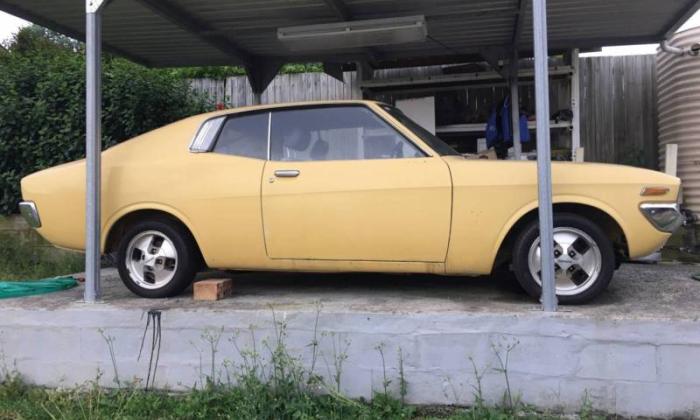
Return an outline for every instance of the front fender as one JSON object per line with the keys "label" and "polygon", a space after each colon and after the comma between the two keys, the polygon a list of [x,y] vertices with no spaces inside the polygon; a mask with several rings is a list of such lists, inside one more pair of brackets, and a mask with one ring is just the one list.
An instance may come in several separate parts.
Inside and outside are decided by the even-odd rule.
{"label": "front fender", "polygon": [[[563,195],[553,197],[553,204],[565,204],[584,205],[595,208],[609,215],[621,228],[626,237],[628,229],[619,213],[614,208],[603,202],[589,197],[576,195]],[[521,219],[538,207],[537,201],[535,200],[520,208],[513,215],[506,223],[499,233],[497,241],[497,245],[492,251],[494,260],[506,236]]]}

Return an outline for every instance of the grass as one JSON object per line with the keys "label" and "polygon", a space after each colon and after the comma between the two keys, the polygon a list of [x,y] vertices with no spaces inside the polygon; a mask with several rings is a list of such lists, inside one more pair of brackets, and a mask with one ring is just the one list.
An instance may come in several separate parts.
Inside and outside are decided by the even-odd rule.
{"label": "grass", "polygon": [[[141,378],[127,382],[120,378],[113,348],[115,338],[101,331],[112,358],[114,388],[108,389],[98,386],[104,374],[99,371],[95,381],[84,386],[70,389],[51,389],[28,385],[8,369],[0,351],[0,420],[24,420],[93,419],[97,420],[144,419],[283,419],[295,420],[316,419],[363,419],[372,420],[445,419],[454,420],[567,419],[572,417],[538,410],[522,403],[511,389],[508,380],[508,357],[518,343],[513,341],[504,341],[492,346],[499,362],[497,371],[504,376],[505,390],[502,405],[487,406],[482,395],[481,379],[486,370],[478,371],[472,359],[476,381],[474,388],[474,406],[465,408],[448,406],[416,407],[403,402],[411,383],[404,377],[403,354],[399,348],[397,378],[391,378],[385,365],[386,346],[381,342],[375,348],[382,362],[382,382],[371,400],[354,400],[342,395],[340,386],[347,347],[341,339],[330,355],[320,351],[318,334],[314,333],[314,340],[306,347],[311,350],[310,366],[304,366],[301,357],[290,354],[286,347],[287,329],[285,322],[278,322],[273,312],[275,335],[257,342],[254,327],[249,330],[253,344],[247,348],[239,347],[237,334],[229,340],[238,352],[238,361],[235,365],[230,361],[217,362],[216,358],[224,329],[206,329],[200,338],[206,345],[200,355],[199,381],[187,392],[178,393],[161,390],[150,390]],[[598,418],[585,398],[577,418],[584,419]],[[319,360],[325,361],[329,371],[325,378],[315,371]],[[159,350],[150,355],[149,372],[153,361],[158,365]],[[393,395],[389,386],[394,380],[399,386],[398,395]],[[321,334],[335,342],[338,337]],[[149,325],[156,329],[158,323],[155,319]]]}
{"label": "grass", "polygon": [[49,244],[35,232],[23,226],[15,220],[11,220],[0,217],[0,280],[25,280],[40,279],[75,273],[84,271],[84,259],[83,254],[56,249]]}
{"label": "grass", "polygon": [[[59,390],[30,386],[14,376],[0,385],[0,420],[12,420],[103,419],[107,420],[130,419],[329,419],[374,419],[401,420],[405,419],[494,420],[525,419],[563,419],[572,417],[556,414],[543,413],[524,405],[515,408],[489,407],[480,403],[473,407],[413,407],[383,393],[376,394],[372,401],[352,400],[331,394],[318,394],[304,389],[280,387],[251,376],[236,387],[214,387],[182,393],[170,393],[162,391],[147,391],[133,387],[109,390],[95,386],[89,386],[67,390]],[[594,419],[583,411],[575,417],[585,419]]]}

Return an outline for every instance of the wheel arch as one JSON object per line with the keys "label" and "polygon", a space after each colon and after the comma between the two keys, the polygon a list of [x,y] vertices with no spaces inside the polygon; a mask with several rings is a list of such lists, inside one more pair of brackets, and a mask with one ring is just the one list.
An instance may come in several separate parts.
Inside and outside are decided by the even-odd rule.
{"label": "wheel arch", "polygon": [[164,218],[180,225],[191,237],[202,262],[204,263],[204,259],[201,250],[197,236],[189,221],[179,212],[173,209],[163,206],[153,204],[145,205],[133,206],[123,209],[112,217],[105,227],[101,245],[103,253],[108,254],[116,251],[118,244],[129,225],[137,220]]}
{"label": "wheel arch", "polygon": [[[620,216],[613,209],[606,205],[589,199],[584,199],[577,197],[560,197],[553,202],[553,213],[570,213],[579,215],[584,217],[601,227],[611,240],[614,247],[618,264],[629,255],[626,230]],[[537,203],[535,202],[523,208],[510,220],[506,228],[502,231],[492,270],[510,261],[511,250],[518,234],[532,221],[538,217]]]}

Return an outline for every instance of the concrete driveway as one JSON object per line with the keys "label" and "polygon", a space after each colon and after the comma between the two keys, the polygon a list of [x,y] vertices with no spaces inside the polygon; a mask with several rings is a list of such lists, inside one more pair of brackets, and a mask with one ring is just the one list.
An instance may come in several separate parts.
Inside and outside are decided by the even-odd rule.
{"label": "concrete driveway", "polygon": [[[209,273],[198,276],[204,278],[231,277],[234,281],[234,294],[231,298],[217,302],[194,302],[189,290],[178,298],[155,300],[138,298],[124,287],[114,269],[105,269],[103,273],[104,303],[110,306],[137,309],[207,308],[215,310],[237,309],[244,310],[268,309],[313,311],[319,302],[326,310],[401,313],[457,312],[492,313],[521,313],[537,311],[540,305],[522,292],[513,276],[508,274],[485,277],[448,277],[428,275],[281,273]],[[578,306],[561,306],[562,315],[600,318],[677,319],[696,320],[700,315],[700,282],[690,278],[692,274],[700,271],[700,265],[664,264],[625,264],[616,273],[608,291],[592,303]],[[35,297],[7,300],[2,304],[25,308],[59,308],[74,304],[82,298],[82,286],[73,290]]]}

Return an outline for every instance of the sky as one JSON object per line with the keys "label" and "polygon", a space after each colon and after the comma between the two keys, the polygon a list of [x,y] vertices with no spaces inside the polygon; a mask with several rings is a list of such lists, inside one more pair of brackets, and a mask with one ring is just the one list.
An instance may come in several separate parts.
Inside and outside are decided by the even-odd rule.
{"label": "sky", "polygon": [[[582,54],[582,56],[620,55],[653,54],[656,52],[657,44],[647,44],[645,45],[623,46],[609,47],[605,47],[599,52]],[[11,36],[21,27],[28,24],[28,22],[6,13],[0,11],[0,43]],[[679,29],[680,31],[700,26],[700,10],[692,17]]]}

